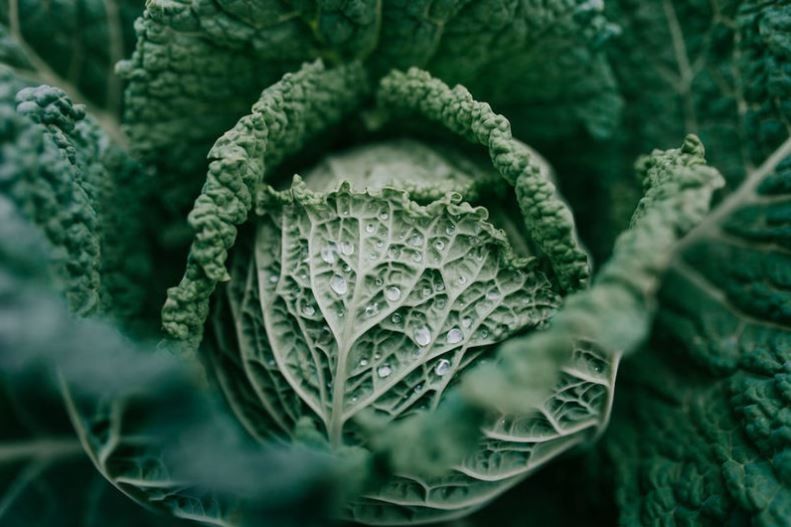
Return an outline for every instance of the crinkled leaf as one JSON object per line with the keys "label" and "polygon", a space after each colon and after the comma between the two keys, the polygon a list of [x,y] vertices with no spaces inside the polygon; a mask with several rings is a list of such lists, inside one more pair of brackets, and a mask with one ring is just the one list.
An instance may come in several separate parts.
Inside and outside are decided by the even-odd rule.
{"label": "crinkled leaf", "polygon": [[76,105],[59,89],[47,86],[27,87],[10,69],[0,66],[0,110],[3,116],[0,143],[3,154],[0,160],[0,191],[14,201],[28,218],[42,227],[54,249],[62,287],[72,308],[81,315],[102,312],[142,331],[141,312],[152,291],[145,290],[150,271],[149,248],[143,236],[143,190],[148,174],[120,148],[112,142],[80,105]]}
{"label": "crinkled leaf", "polygon": [[178,286],[170,289],[162,315],[164,329],[170,336],[194,350],[202,338],[204,323],[208,314],[210,296],[216,284],[229,278],[225,265],[228,250],[234,243],[238,225],[245,222],[268,169],[289,155],[293,155],[317,134],[338,123],[359,105],[368,87],[359,63],[326,70],[320,61],[303,66],[298,72],[286,75],[278,82],[265,90],[249,115],[245,116],[216,142],[210,153],[210,164],[206,182],[189,216],[189,222],[196,233],[191,249],[184,276]]}
{"label": "crinkled leaf", "polygon": [[760,526],[786,525],[791,517],[791,427],[789,380],[791,360],[791,240],[788,235],[791,224],[791,140],[787,140],[760,167],[749,172],[745,183],[714,210],[710,217],[687,237],[676,255],[660,296],[661,306],[650,349],[636,358],[628,371],[620,406],[614,428],[605,444],[617,469],[618,501],[622,524],[641,525],[657,521],[692,522],[698,525],[720,525],[734,520]]}
{"label": "crinkled leaf", "polygon": [[45,84],[58,87],[65,91],[71,99],[88,106],[92,114],[117,140],[120,135],[119,122],[122,98],[122,82],[114,71],[116,63],[128,56],[134,45],[133,21],[143,12],[144,0],[77,0],[73,1],[3,0],[0,4],[0,62],[12,67],[18,74],[32,84]]}
{"label": "crinkled leaf", "polygon": [[631,167],[637,156],[654,148],[670,148],[686,133],[696,133],[706,145],[709,161],[726,177],[727,191],[736,188],[747,172],[760,165],[767,156],[786,139],[791,121],[791,76],[787,70],[791,55],[791,7],[783,0],[606,0],[605,15],[622,29],[620,35],[608,41],[607,54],[625,102],[623,119],[612,139],[604,142],[590,142],[581,137],[567,143],[541,145],[542,151],[558,169],[561,190],[571,201],[589,247],[597,258],[604,258],[611,252],[613,239],[627,226],[632,208],[639,198],[639,183],[633,179]]}
{"label": "crinkled leaf", "polygon": [[248,109],[261,90],[275,82],[284,72],[295,71],[302,62],[322,58],[331,63],[362,60],[377,79],[393,68],[422,67],[433,70],[446,82],[462,82],[475,94],[502,105],[512,105],[546,135],[554,136],[583,125],[598,135],[607,135],[614,128],[620,104],[609,68],[595,49],[611,30],[601,19],[599,3],[579,0],[557,0],[542,2],[453,0],[449,2],[386,0],[291,2],[268,0],[251,3],[226,0],[157,0],[148,3],[144,17],[137,27],[139,38],[135,54],[122,70],[128,81],[126,122],[131,141],[146,155],[165,159],[174,170],[186,171],[199,166],[211,143]]}

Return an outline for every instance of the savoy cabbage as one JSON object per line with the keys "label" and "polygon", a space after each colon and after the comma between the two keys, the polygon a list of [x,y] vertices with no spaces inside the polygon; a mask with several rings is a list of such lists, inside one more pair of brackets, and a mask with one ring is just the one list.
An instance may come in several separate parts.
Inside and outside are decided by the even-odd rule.
{"label": "savoy cabbage", "polygon": [[2,0],[0,15],[0,525],[325,525],[333,521],[393,526],[437,522],[462,525],[791,525],[791,4],[776,0]]}

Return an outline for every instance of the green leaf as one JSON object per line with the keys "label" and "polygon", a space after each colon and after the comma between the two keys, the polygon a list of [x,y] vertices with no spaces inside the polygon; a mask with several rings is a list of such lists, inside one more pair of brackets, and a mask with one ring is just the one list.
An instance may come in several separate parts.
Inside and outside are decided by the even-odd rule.
{"label": "green leaf", "polygon": [[85,0],[67,1],[3,0],[0,4],[0,62],[14,68],[16,73],[32,84],[47,84],[64,90],[72,100],[87,106],[92,116],[118,141],[122,140],[119,123],[122,99],[122,82],[114,72],[115,64],[130,54],[134,44],[133,21],[143,12],[144,0]]}
{"label": "green leaf", "polygon": [[0,144],[4,154],[0,160],[0,192],[12,199],[30,220],[42,227],[54,249],[60,284],[73,310],[80,315],[102,313],[121,322],[129,329],[151,331],[150,320],[144,320],[143,309],[155,292],[145,289],[151,272],[149,247],[143,236],[143,201],[148,178],[146,172],[119,147],[113,143],[92,118],[86,116],[84,107],[72,103],[62,90],[48,86],[28,87],[8,68],[0,65],[0,111],[3,116]]}
{"label": "green leaf", "polygon": [[265,90],[249,115],[243,118],[216,142],[210,153],[211,162],[206,182],[189,216],[189,222],[196,233],[183,278],[178,286],[170,289],[162,314],[164,329],[170,336],[194,350],[200,341],[209,306],[209,298],[217,283],[229,279],[224,260],[236,237],[236,226],[245,222],[268,169],[306,145],[315,135],[336,124],[359,105],[366,91],[366,81],[358,63],[327,70],[319,61],[305,66],[297,73],[285,75],[282,80]]}
{"label": "green leaf", "polygon": [[743,185],[723,201],[702,224],[686,236],[677,250],[661,293],[661,307],[649,350],[635,358],[626,373],[620,408],[605,445],[616,468],[617,499],[623,525],[641,525],[658,521],[718,526],[733,520],[760,526],[786,525],[791,512],[791,424],[789,384],[791,357],[791,247],[791,139],[787,139],[761,166],[750,171]]}
{"label": "green leaf", "polygon": [[106,524],[107,518],[112,517],[114,524],[125,526],[141,525],[164,526],[181,524],[170,518],[152,514],[128,499],[106,481],[86,456],[82,444],[74,433],[58,393],[40,389],[49,379],[38,376],[0,375],[0,411],[2,415],[2,432],[0,436],[0,521],[7,525],[61,525],[65,527],[98,527]]}
{"label": "green leaf", "polygon": [[416,113],[430,121],[440,123],[452,132],[486,149],[497,172],[515,188],[518,204],[531,240],[547,258],[563,291],[568,292],[575,291],[587,285],[590,271],[587,254],[578,241],[572,213],[557,193],[544,162],[536,157],[533,151],[512,137],[510,122],[502,115],[495,113],[488,104],[473,99],[472,95],[462,86],[452,88],[424,71],[413,68],[406,72],[394,71],[382,79],[377,95],[379,106],[388,111]]}
{"label": "green leaf", "polygon": [[138,28],[138,46],[132,59],[121,69],[128,82],[126,122],[131,141],[145,156],[163,161],[173,170],[189,174],[200,168],[211,143],[245,113],[263,89],[277,81],[285,72],[296,71],[302,62],[323,58],[329,65],[360,60],[376,80],[394,68],[406,69],[411,66],[429,68],[448,83],[462,82],[478,97],[484,97],[500,106],[510,105],[546,136],[555,136],[583,126],[596,135],[608,135],[616,125],[620,103],[609,68],[596,48],[611,30],[600,17],[601,4],[580,0],[563,0],[520,2],[451,0],[447,2],[387,0],[292,2],[265,0],[252,3],[229,0],[156,0],[147,3],[145,14]]}
{"label": "green leaf", "polygon": [[706,146],[710,163],[726,178],[726,192],[735,189],[748,172],[760,165],[767,156],[786,139],[791,121],[791,80],[787,66],[791,58],[789,31],[790,7],[782,0],[606,0],[605,16],[621,28],[620,34],[607,43],[607,55],[625,103],[623,117],[614,136],[606,141],[590,142],[581,137],[567,143],[537,145],[558,170],[560,187],[571,203],[583,230],[581,234],[597,260],[602,261],[611,253],[613,240],[627,226],[632,209],[640,196],[639,183],[632,177],[632,163],[637,156],[654,148],[670,148],[687,133],[697,134]]}

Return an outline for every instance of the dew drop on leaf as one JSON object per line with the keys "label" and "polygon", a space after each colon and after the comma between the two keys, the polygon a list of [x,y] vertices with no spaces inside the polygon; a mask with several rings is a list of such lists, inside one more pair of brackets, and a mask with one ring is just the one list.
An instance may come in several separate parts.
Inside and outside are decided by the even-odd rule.
{"label": "dew drop on leaf", "polygon": [[348,291],[348,286],[347,282],[345,278],[339,275],[334,275],[330,280],[330,286],[333,291],[340,296],[344,296]]}
{"label": "dew drop on leaf", "polygon": [[387,364],[380,366],[377,370],[377,374],[379,378],[385,378],[392,374],[392,368],[388,365]]}
{"label": "dew drop on leaf", "polygon": [[499,300],[501,296],[499,292],[499,291],[493,289],[488,292],[487,291],[486,298],[489,300]]}
{"label": "dew drop on leaf", "polygon": [[349,256],[353,254],[354,252],[354,247],[351,242],[346,241],[344,241],[340,243],[340,250],[344,255]]}
{"label": "dew drop on leaf", "polygon": [[434,242],[434,246],[436,250],[440,251],[444,249],[445,245],[443,241],[441,240],[437,240]]}
{"label": "dew drop on leaf", "polygon": [[401,315],[397,313],[396,313],[392,315],[391,319],[392,323],[396,324],[400,324],[400,323],[402,319]]}
{"label": "dew drop on leaf", "polygon": [[372,223],[368,223],[365,228],[366,232],[369,233],[373,233],[375,230],[375,225]]}
{"label": "dew drop on leaf", "polygon": [[309,317],[314,315],[315,313],[315,308],[311,305],[309,304],[302,307],[302,314],[305,316]]}
{"label": "dew drop on leaf", "polygon": [[418,345],[423,347],[428,345],[431,341],[431,336],[429,328],[425,326],[421,326],[415,330],[414,335],[415,341]]}
{"label": "dew drop on leaf", "polygon": [[435,367],[435,373],[439,376],[443,376],[449,372],[451,367],[451,362],[446,359],[441,359]]}
{"label": "dew drop on leaf", "polygon": [[472,319],[469,317],[464,317],[461,321],[461,323],[464,328],[468,328],[471,327],[472,323]]}
{"label": "dew drop on leaf", "polygon": [[448,344],[456,344],[462,341],[464,337],[463,333],[460,328],[454,327],[447,334],[446,339]]}
{"label": "dew drop on leaf", "polygon": [[379,312],[379,308],[377,303],[372,303],[374,304],[370,304],[366,307],[364,312],[366,317],[370,317],[374,316]]}
{"label": "dew drop on leaf", "polygon": [[398,301],[401,295],[401,289],[395,286],[390,287],[386,288],[384,293],[387,300],[393,302]]}

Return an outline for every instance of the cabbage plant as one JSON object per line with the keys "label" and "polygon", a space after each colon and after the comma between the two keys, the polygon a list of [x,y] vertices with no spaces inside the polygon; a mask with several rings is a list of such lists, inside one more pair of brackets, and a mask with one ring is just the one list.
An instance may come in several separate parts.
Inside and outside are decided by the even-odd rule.
{"label": "cabbage plant", "polygon": [[0,420],[0,519],[11,525],[169,525],[189,521],[213,525],[322,525],[338,521],[384,526],[463,521],[471,525],[580,524],[786,525],[791,515],[787,394],[789,354],[788,195],[791,174],[789,9],[783,2],[467,1],[78,0],[70,3],[11,0],[0,5],[0,293]]}

